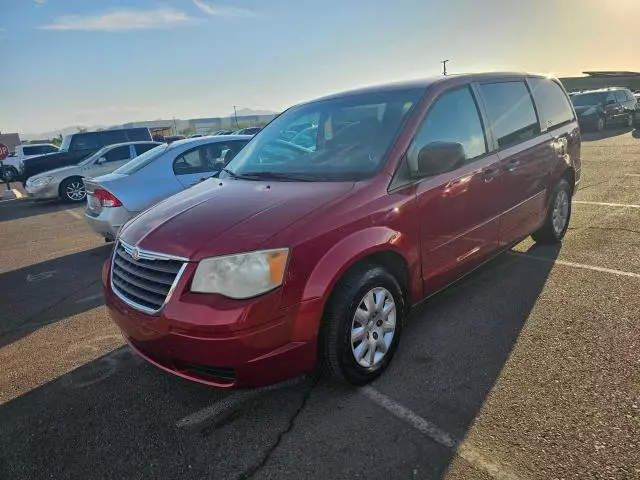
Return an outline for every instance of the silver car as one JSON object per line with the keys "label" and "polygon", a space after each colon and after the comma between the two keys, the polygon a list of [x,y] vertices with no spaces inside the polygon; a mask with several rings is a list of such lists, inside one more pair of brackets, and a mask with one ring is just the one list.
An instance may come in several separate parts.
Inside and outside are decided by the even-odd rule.
{"label": "silver car", "polygon": [[248,143],[252,136],[242,135],[221,136],[193,138],[160,145],[142,155],[110,174],[84,180],[87,196],[86,219],[93,230],[108,240],[115,240],[118,231],[124,223],[161,200],[202,181],[218,172]]}
{"label": "silver car", "polygon": [[30,177],[24,185],[29,197],[39,199],[54,199],[59,197],[68,202],[83,202],[86,197],[85,189],[83,183],[83,178],[103,175],[111,172],[124,165],[132,159],[161,144],[157,142],[143,141],[145,142],[131,142],[108,145],[99,150],[76,165],[67,166],[44,172]]}

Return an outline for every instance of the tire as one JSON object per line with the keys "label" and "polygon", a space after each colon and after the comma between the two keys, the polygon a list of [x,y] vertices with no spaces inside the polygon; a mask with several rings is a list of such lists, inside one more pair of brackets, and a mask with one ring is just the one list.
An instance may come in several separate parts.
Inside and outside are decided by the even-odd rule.
{"label": "tire", "polygon": [[555,244],[560,242],[566,233],[570,222],[571,214],[571,203],[572,189],[566,179],[562,178],[555,187],[544,222],[541,228],[531,235],[534,241],[541,244]]}
{"label": "tire", "polygon": [[19,176],[18,172],[13,166],[4,167],[4,168],[2,172],[2,180],[6,181],[7,182],[13,182],[17,180]]}
{"label": "tire", "polygon": [[77,203],[85,201],[86,197],[86,193],[83,181],[81,177],[71,177],[62,181],[59,188],[60,196],[64,202]]}
{"label": "tire", "polygon": [[[320,367],[325,375],[340,382],[356,385],[364,385],[376,378],[386,369],[391,361],[399,343],[405,314],[405,305],[402,290],[397,280],[385,268],[373,263],[366,263],[355,267],[337,284],[328,302],[320,329],[319,344]],[[383,308],[379,309],[370,309],[371,314],[365,315],[366,311],[365,296]],[[356,336],[361,336],[361,341],[351,342]],[[365,354],[359,362],[355,355]]]}

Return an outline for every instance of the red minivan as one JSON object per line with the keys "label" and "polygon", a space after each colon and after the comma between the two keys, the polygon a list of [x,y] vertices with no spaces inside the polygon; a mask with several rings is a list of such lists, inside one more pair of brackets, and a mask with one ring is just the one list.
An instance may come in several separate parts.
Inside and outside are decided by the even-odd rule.
{"label": "red minivan", "polygon": [[387,368],[399,343],[409,307],[431,295],[529,235],[542,244],[561,241],[569,224],[572,194],[580,177],[580,133],[573,107],[560,83],[547,77],[514,73],[453,76],[366,88],[326,97],[288,109],[257,134],[220,174],[154,206],[123,226],[103,273],[106,299],[111,315],[134,350],[151,363],[178,376],[217,387],[248,387],[274,383],[321,367],[329,376],[355,384],[365,384]]}

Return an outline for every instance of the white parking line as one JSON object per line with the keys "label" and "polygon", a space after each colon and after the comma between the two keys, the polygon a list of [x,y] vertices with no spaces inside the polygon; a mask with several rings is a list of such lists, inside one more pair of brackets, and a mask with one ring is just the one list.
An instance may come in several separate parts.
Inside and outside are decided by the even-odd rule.
{"label": "white parking line", "polygon": [[384,409],[392,415],[408,424],[437,443],[444,447],[451,449],[455,449],[457,454],[471,464],[482,469],[493,478],[500,480],[518,480],[517,476],[498,465],[485,459],[478,451],[461,441],[456,439],[436,425],[421,417],[409,409],[383,394],[372,387],[363,387],[359,391],[362,395]]}
{"label": "white parking line", "polygon": [[625,176],[638,177],[640,177],[640,174],[625,174]]}
{"label": "white parking line", "polygon": [[78,304],[104,297],[103,296],[102,292],[97,294],[92,295],[82,298],[81,298],[75,301],[76,304]]}
{"label": "white parking line", "polygon": [[640,278],[640,274],[601,267],[572,262],[544,257],[521,252],[509,251],[509,254],[528,259],[548,263],[561,265],[576,268],[606,273],[633,278]]}
{"label": "white parking line", "polygon": [[26,277],[26,281],[29,282],[36,282],[48,279],[54,276],[57,272],[58,271],[53,270],[51,271],[47,271],[36,274],[35,275],[29,274]]}
{"label": "white parking line", "polygon": [[243,403],[259,394],[280,389],[301,383],[307,377],[301,376],[280,383],[254,389],[239,391],[220,400],[179,420],[175,425],[179,428],[191,427],[219,417],[236,408]]}
{"label": "white parking line", "polygon": [[609,203],[601,202],[583,201],[573,200],[573,202],[571,203],[578,204],[592,205],[603,206],[615,207],[628,208],[640,208],[640,205],[631,204],[627,204]]}
{"label": "white parking line", "polygon": [[82,220],[83,218],[79,213],[73,210],[65,210],[67,213],[77,219]]}

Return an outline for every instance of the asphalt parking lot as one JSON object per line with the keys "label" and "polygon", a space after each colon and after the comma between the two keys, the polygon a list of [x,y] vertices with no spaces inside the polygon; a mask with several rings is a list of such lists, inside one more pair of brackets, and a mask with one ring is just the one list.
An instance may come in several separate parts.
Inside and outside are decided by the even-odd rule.
{"label": "asphalt parking lot", "polygon": [[84,223],[82,207],[18,200],[0,204],[0,479],[206,478],[601,479],[640,479],[640,133],[620,130],[585,136],[583,147],[583,180],[574,199],[571,227],[561,247],[537,247],[528,239],[459,283],[419,306],[412,314],[391,369],[371,386],[360,389],[337,386],[321,378],[304,378],[264,391],[225,392],[185,381],[162,372],[132,355],[107,315],[101,295],[100,269],[110,250]]}

